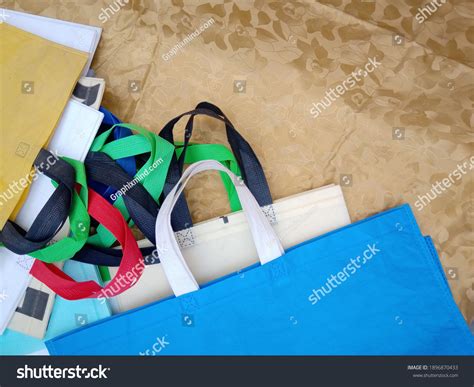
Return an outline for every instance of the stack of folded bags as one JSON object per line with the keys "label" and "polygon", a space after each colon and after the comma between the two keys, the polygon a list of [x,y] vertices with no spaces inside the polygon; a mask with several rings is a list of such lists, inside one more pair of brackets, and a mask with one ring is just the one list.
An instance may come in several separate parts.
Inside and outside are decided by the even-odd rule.
{"label": "stack of folded bags", "polygon": [[[101,33],[101,29],[6,10],[6,23],[0,23],[0,62],[9,75],[2,85],[0,200],[0,354],[110,355],[247,355],[315,354],[320,355],[429,355],[474,354],[473,337],[454,302],[431,238],[421,233],[409,205],[402,205],[352,224],[340,186],[333,184],[274,201],[262,166],[252,148],[220,108],[211,102],[203,102],[167,122],[158,134],[120,119],[100,105],[106,84],[89,69]],[[194,225],[183,190],[191,177],[205,171],[218,171],[228,196],[231,213]],[[230,148],[221,144],[199,144],[191,141],[196,116],[206,116],[223,123]],[[187,120],[182,141],[175,140],[173,131],[183,117]]]}

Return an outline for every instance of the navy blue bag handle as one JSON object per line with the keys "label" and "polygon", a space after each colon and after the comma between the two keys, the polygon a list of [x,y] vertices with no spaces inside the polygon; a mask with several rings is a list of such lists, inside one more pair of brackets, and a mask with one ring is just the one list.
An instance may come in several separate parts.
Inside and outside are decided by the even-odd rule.
{"label": "navy blue bag handle", "polygon": [[[81,249],[72,259],[80,262],[109,267],[117,267],[120,265],[123,253],[121,249],[106,248],[88,245],[86,245],[85,248]],[[154,247],[139,248],[144,258],[145,265],[158,264],[160,261],[157,254],[153,254],[156,248]]]}
{"label": "navy blue bag handle", "polygon": [[[186,150],[192,135],[194,124],[194,118],[197,114],[212,117],[225,123],[227,138],[242,173],[243,180],[257,200],[260,206],[265,206],[273,203],[269,187],[262,167],[255,153],[249,144],[237,130],[220,108],[209,102],[200,102],[193,111],[186,112],[174,118],[168,122],[160,132],[160,136],[169,142],[174,143],[173,129],[177,122],[186,115],[191,115],[185,129],[185,139],[182,152],[179,160],[173,155],[164,188],[164,197],[168,194],[179,180],[182,174]],[[177,202],[172,215],[172,225],[174,231],[179,231],[193,226],[189,210],[184,195],[181,195]]]}
{"label": "navy blue bag handle", "polygon": [[[159,207],[148,191],[144,188],[142,184],[135,184],[123,194],[124,203],[131,218],[143,234],[154,244],[155,242],[155,225]],[[118,191],[133,179],[118,163],[105,153],[90,151],[85,160],[85,165],[88,178],[92,181],[97,182]],[[72,259],[80,262],[102,266],[115,267],[119,266],[122,258],[122,250],[94,246],[87,243]],[[144,256],[149,256],[154,251],[155,247],[140,249]],[[145,260],[145,264],[152,264],[159,263],[157,256],[152,259]]]}
{"label": "navy blue bag handle", "polygon": [[[99,110],[104,113],[104,117],[98,133],[101,133],[122,122],[122,121],[105,108],[101,106]],[[111,196],[117,192],[113,188],[94,181],[90,181],[89,184],[93,189],[111,203],[113,203]],[[136,161],[134,156],[126,157],[115,161],[130,175],[135,175],[137,170],[136,165]],[[113,136],[115,140],[132,135],[132,131],[130,129],[120,126],[114,127]]]}
{"label": "navy blue bag handle", "polygon": [[[41,149],[35,160],[34,165],[39,173],[42,173],[59,184],[38,215],[30,228],[27,232],[18,225],[11,221],[7,221],[4,227],[0,232],[0,241],[6,248],[19,255],[23,255],[28,254],[44,247],[51,241],[64,224],[68,216],[72,202],[73,192],[75,184],[75,172],[72,166],[54,155],[45,149]],[[55,159],[55,162],[50,161],[51,157]]]}
{"label": "navy blue bag handle", "polygon": [[[124,193],[123,197],[125,205],[132,219],[137,226],[153,244],[155,240],[155,226],[156,218],[159,209],[158,205],[150,194],[142,184],[135,184]],[[118,163],[109,156],[102,152],[96,152],[90,151],[86,157],[85,164],[87,175],[92,180],[111,187],[118,191],[132,181],[133,179]]]}

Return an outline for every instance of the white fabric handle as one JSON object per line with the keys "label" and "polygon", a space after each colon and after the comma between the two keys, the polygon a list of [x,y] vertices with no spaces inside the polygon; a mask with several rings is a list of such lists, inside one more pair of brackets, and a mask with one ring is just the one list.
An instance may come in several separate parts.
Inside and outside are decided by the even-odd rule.
{"label": "white fabric handle", "polygon": [[[227,173],[234,184],[256,246],[260,262],[264,264],[284,254],[284,249],[278,237],[249,189],[239,181],[237,176],[221,164],[213,160],[205,160],[193,164],[186,169],[179,181],[165,199],[158,214],[155,231],[157,248],[162,267],[173,291],[176,296],[188,293],[199,289],[199,286],[182,255],[171,225],[171,213],[185,186],[191,177],[203,171],[215,170]],[[223,253],[223,259],[225,259],[225,250]],[[240,183],[235,184],[236,180]]]}

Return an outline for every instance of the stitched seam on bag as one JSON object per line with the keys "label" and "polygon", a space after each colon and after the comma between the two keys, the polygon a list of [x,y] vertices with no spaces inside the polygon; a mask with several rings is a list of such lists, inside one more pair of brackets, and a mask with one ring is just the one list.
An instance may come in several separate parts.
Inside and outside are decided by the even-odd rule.
{"label": "stitched seam on bag", "polygon": [[263,212],[270,224],[274,224],[277,223],[277,219],[275,210],[272,204],[266,206],[262,207],[261,207]]}
{"label": "stitched seam on bag", "polygon": [[276,281],[280,279],[288,277],[288,269],[286,263],[286,261],[277,259],[271,263],[270,270],[271,277],[273,281]]}
{"label": "stitched seam on bag", "polygon": [[198,310],[200,308],[198,300],[193,296],[195,295],[183,295],[180,299],[180,306],[182,311],[189,314],[194,312]]}
{"label": "stitched seam on bag", "polygon": [[175,233],[178,243],[182,249],[183,248],[190,247],[195,245],[195,239],[194,234],[192,230],[192,228],[186,228],[188,229],[181,230]]}

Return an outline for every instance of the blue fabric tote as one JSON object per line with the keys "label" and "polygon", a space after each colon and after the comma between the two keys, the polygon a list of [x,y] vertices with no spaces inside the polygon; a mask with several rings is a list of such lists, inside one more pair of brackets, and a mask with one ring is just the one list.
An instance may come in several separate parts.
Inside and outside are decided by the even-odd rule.
{"label": "blue fabric tote", "polygon": [[170,217],[171,211],[189,178],[200,171],[212,169],[227,172],[234,182],[239,181],[232,173],[216,162],[204,161],[192,165],[184,172],[180,181],[165,199],[157,219],[156,239],[163,268],[176,296],[92,324],[55,338],[46,343],[51,354],[58,355],[474,355],[473,337],[453,299],[431,239],[422,235],[410,207],[405,204],[301,244],[284,252],[272,228],[250,192],[243,184],[235,184],[254,239],[261,263],[199,288],[180,252],[171,228]]}

